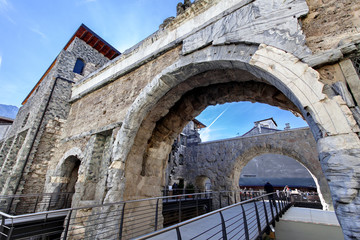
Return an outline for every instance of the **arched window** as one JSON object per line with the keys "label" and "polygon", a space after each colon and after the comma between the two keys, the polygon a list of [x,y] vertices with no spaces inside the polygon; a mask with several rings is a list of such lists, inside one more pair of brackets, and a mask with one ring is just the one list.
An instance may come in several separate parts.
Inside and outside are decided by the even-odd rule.
{"label": "arched window", "polygon": [[82,59],[78,58],[76,61],[73,72],[78,74],[82,74],[83,72],[84,67],[85,65],[84,61]]}

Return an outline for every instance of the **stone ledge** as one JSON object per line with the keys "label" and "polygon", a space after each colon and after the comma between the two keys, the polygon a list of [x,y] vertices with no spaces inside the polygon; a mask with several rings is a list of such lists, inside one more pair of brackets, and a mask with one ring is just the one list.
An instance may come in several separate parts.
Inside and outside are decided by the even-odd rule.
{"label": "stone ledge", "polygon": [[309,66],[314,68],[314,67],[318,68],[324,65],[325,65],[337,62],[356,52],[360,51],[360,34],[357,34],[357,35],[341,40],[338,47],[334,49],[328,50],[314,55],[308,56],[303,58],[302,61],[308,64]]}
{"label": "stone ledge", "polygon": [[80,134],[75,135],[62,139],[61,142],[66,142],[77,139],[92,135],[101,133],[106,132],[112,130],[117,127],[121,127],[122,125],[122,121],[120,122],[113,123],[98,129],[91,130],[87,132],[84,132]]}

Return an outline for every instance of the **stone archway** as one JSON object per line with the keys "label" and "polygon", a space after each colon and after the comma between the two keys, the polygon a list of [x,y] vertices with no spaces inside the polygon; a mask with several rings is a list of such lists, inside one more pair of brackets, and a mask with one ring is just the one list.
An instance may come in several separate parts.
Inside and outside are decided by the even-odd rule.
{"label": "stone archway", "polygon": [[212,187],[211,180],[206,176],[202,175],[195,177],[195,187],[199,190],[204,192],[207,191],[211,190],[211,185]]}
{"label": "stone archway", "polygon": [[254,158],[261,155],[270,153],[273,154],[277,154],[289,157],[295,160],[305,168],[309,172],[313,179],[316,185],[317,191],[319,195],[320,200],[324,210],[334,210],[331,196],[329,187],[325,177],[321,169],[320,163],[319,163],[317,158],[315,159],[306,159],[301,152],[298,152],[298,149],[288,149],[280,148],[273,146],[269,148],[260,146],[249,149],[240,156],[237,159],[236,163],[234,167],[231,175],[234,180],[232,183],[233,188],[238,186],[238,180],[240,177],[241,172],[246,165]]}
{"label": "stone archway", "polygon": [[47,184],[45,184],[45,192],[53,192],[51,193],[71,191],[75,192],[75,186],[78,180],[79,176],[81,162],[84,156],[80,149],[75,147],[66,152],[63,156],[58,163]]}
{"label": "stone archway", "polygon": [[[117,136],[110,173],[111,177],[125,180],[115,184],[109,191],[105,200],[111,200],[111,195],[120,194],[125,199],[132,196],[148,196],[158,192],[159,188],[163,183],[165,159],[170,151],[172,139],[180,132],[187,122],[202,111],[203,106],[195,101],[184,100],[182,104],[176,104],[188,92],[201,88],[233,81],[245,84],[251,82],[249,88],[241,88],[245,97],[248,97],[245,90],[251,89],[256,92],[260,89],[265,92],[254,101],[271,103],[273,100],[274,105],[297,111],[302,114],[308,123],[317,142],[319,155],[324,172],[330,183],[335,209],[345,234],[351,235],[355,228],[347,223],[356,221],[357,217],[348,213],[357,208],[358,190],[356,178],[358,171],[354,169],[356,158],[359,154],[360,142],[355,132],[359,130],[349,110],[340,96],[329,97],[322,93],[323,85],[319,80],[319,74],[291,54],[269,46],[261,45],[258,50],[256,46],[242,45],[211,46],[182,57],[179,61],[166,69],[145,87],[131,107]],[[172,109],[181,109],[182,113],[187,113],[185,117],[179,116]],[[222,82],[213,77],[217,74],[227,75],[227,79],[221,77]],[[272,94],[265,94],[272,89],[277,90],[278,99]],[[206,103],[208,105],[219,103],[223,100]],[[345,191],[342,187],[345,181],[347,187]],[[200,80],[195,78],[201,74]],[[130,183],[137,183],[136,187]]]}

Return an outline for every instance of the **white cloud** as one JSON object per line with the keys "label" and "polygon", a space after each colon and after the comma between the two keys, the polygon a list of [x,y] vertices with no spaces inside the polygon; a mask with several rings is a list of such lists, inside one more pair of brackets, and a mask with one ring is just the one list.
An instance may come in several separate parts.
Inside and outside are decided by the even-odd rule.
{"label": "white cloud", "polygon": [[11,23],[15,25],[16,23],[13,18],[9,16],[9,12],[14,9],[13,8],[12,5],[7,1],[9,0],[0,0],[0,16],[5,18]]}
{"label": "white cloud", "polygon": [[5,10],[9,8],[9,2],[8,4],[7,0],[0,0],[0,9]]}
{"label": "white cloud", "polygon": [[39,35],[44,39],[48,38],[47,37],[45,34],[38,29],[36,28],[30,28],[31,31]]}

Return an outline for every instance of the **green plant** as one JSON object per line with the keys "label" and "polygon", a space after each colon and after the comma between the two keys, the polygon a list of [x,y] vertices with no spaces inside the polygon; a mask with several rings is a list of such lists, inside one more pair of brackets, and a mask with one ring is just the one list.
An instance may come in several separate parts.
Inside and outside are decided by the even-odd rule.
{"label": "green plant", "polygon": [[185,190],[186,188],[186,193],[190,194],[188,193],[194,193],[195,191],[195,186],[191,183],[189,183],[187,184]]}

